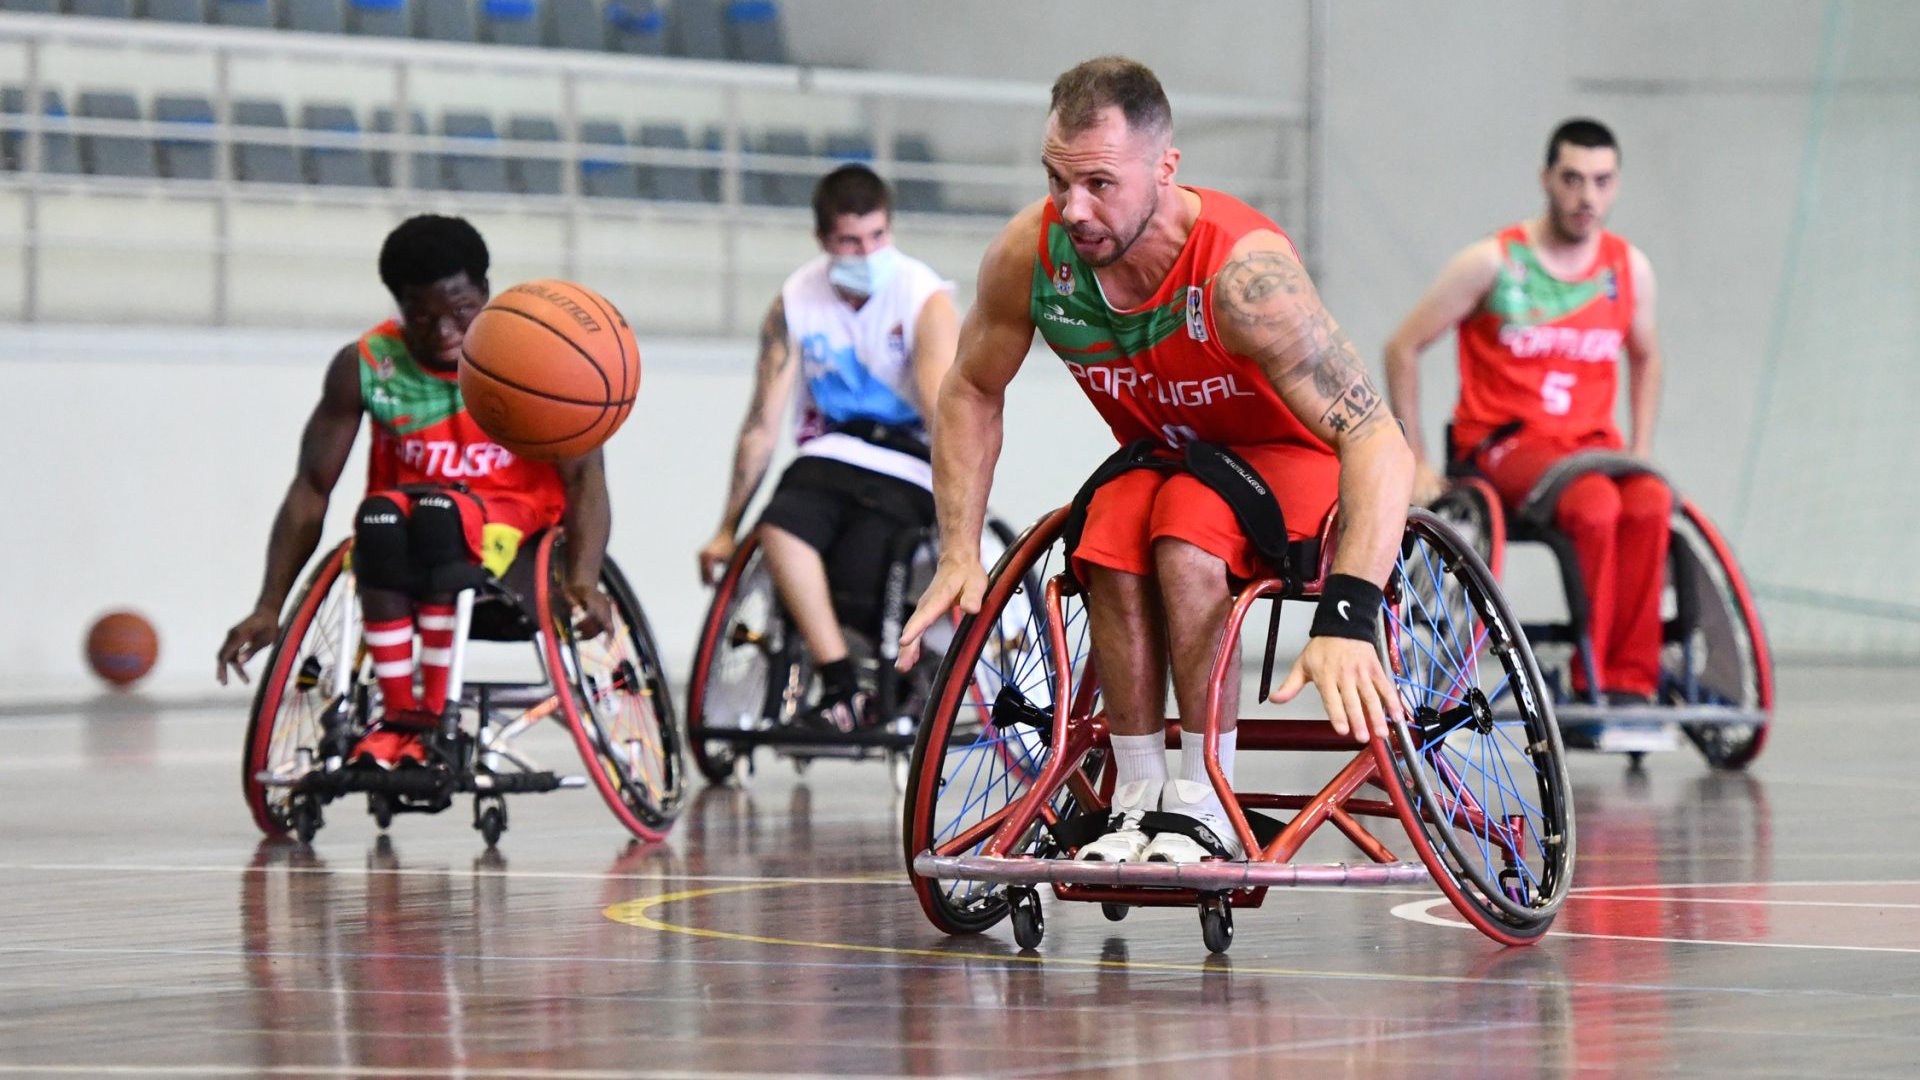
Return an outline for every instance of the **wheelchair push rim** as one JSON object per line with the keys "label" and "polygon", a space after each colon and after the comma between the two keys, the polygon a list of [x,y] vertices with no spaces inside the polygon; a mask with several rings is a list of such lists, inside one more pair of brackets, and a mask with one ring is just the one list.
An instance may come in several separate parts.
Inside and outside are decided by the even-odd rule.
{"label": "wheelchair push rim", "polygon": [[[1773,702],[1773,679],[1770,649],[1753,597],[1726,541],[1695,505],[1681,498],[1675,505],[1669,563],[1677,567],[1686,558],[1712,587],[1692,601],[1697,607],[1716,600],[1720,609],[1712,613],[1717,634],[1701,634],[1701,646],[1709,655],[1694,660],[1705,668],[1705,680],[1682,664],[1662,674],[1681,696],[1708,697],[1758,713],[1754,724],[1681,724],[1681,729],[1714,769],[1742,770],[1760,755],[1770,731]],[[1663,670],[1670,655],[1688,656],[1671,645],[1663,651]],[[1688,584],[1674,581],[1676,591]]]}
{"label": "wheelchair push rim", "polygon": [[[706,728],[717,697],[732,714],[715,727],[762,727],[767,721],[766,708],[778,691],[784,709],[797,708],[798,695],[805,691],[810,671],[794,654],[790,628],[780,616],[770,574],[766,574],[757,538],[750,532],[738,545],[708,607],[689,682],[688,715],[695,729]],[[738,769],[752,759],[751,747],[701,738],[689,731],[690,749],[697,767],[709,783],[722,784],[739,776]]]}
{"label": "wheelchair push rim", "polygon": [[603,563],[598,586],[611,602],[615,623],[597,638],[582,638],[573,625],[571,603],[557,590],[560,541],[551,534],[543,538],[536,565],[536,608],[546,620],[542,638],[545,658],[556,698],[592,781],[618,820],[639,839],[650,841],[663,840],[684,800],[686,789],[681,753],[685,735],[673,705],[650,624],[622,573],[610,560]]}
{"label": "wheelchair push rim", "polygon": [[[942,855],[975,854],[987,846],[1001,820],[1025,797],[1050,760],[1054,694],[1061,680],[1039,585],[1064,569],[1058,542],[1063,515],[1057,512],[1033,526],[1003,553],[991,573],[979,612],[962,620],[940,668],[917,732],[905,796],[904,845],[909,878],[931,923],[948,934],[976,933],[992,927],[1009,913],[1009,888],[1003,884],[959,879],[930,879],[912,872],[914,857],[929,850]],[[1097,690],[1087,668],[1089,643],[1083,597],[1062,600],[1073,718],[1082,722],[1093,714]],[[1052,855],[1052,841],[1042,821],[1036,821],[1005,854]],[[1070,813],[1077,796],[1064,784],[1048,811],[1057,819]],[[1083,756],[1089,747],[1081,746],[1068,751]]]}
{"label": "wheelchair push rim", "polygon": [[1435,515],[1414,509],[1399,553],[1384,615],[1383,640],[1405,715],[1391,723],[1394,768],[1386,774],[1408,837],[1455,908],[1477,929],[1506,944],[1525,944],[1546,933],[1571,884],[1575,849],[1573,806],[1557,722],[1533,653],[1484,562]]}
{"label": "wheelchair push rim", "polygon": [[[254,695],[243,759],[243,795],[256,824],[267,837],[281,838],[294,828],[292,788],[262,784],[261,773],[277,774],[300,766],[299,754],[306,752],[308,766],[317,768],[325,714],[343,703],[333,701],[332,690],[342,648],[337,632],[343,619],[341,605],[356,603],[346,559],[352,542],[343,540],[310,572],[291,616],[284,621]],[[363,658],[357,655],[350,660],[358,667]]]}

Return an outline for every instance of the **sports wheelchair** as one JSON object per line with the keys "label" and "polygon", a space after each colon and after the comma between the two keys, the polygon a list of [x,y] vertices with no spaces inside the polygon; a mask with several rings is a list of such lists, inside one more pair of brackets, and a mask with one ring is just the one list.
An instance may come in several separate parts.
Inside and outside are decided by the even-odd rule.
{"label": "sports wheelchair", "polygon": [[[1636,766],[1648,750],[1668,750],[1678,744],[1677,728],[1716,769],[1741,769],[1756,758],[1766,742],[1774,703],[1771,656],[1759,613],[1728,544],[1698,508],[1674,491],[1668,563],[1662,606],[1661,684],[1653,704],[1611,705],[1602,700],[1590,659],[1589,603],[1576,554],[1568,537],[1553,525],[1554,508],[1568,485],[1587,474],[1664,476],[1644,461],[1610,451],[1587,451],[1571,455],[1549,467],[1510,516],[1492,486],[1463,461],[1449,466],[1450,486],[1430,508],[1469,540],[1498,579],[1503,574],[1508,543],[1542,543],[1555,555],[1567,614],[1565,622],[1529,621],[1523,629],[1539,650],[1566,744],[1572,748],[1625,752]],[[1588,692],[1574,693],[1576,664]]]}
{"label": "sports wheelchair", "polygon": [[[897,791],[904,786],[907,757],[932,678],[952,634],[949,624],[930,627],[920,661],[906,674],[895,670],[901,631],[915,601],[931,579],[937,535],[934,529],[912,527],[899,531],[889,546],[879,635],[853,626],[842,627],[876,723],[850,732],[816,731],[799,725],[814,672],[802,638],[780,602],[754,532],[743,537],[716,587],[702,629],[689,679],[687,733],[694,761],[709,783],[745,782],[753,771],[753,751],[763,745],[788,758],[800,772],[817,758],[864,759],[882,754],[888,759]],[[1012,542],[1012,529],[990,517],[982,533],[982,557],[995,560]]]}
{"label": "sports wheelchair", "polygon": [[[442,812],[461,794],[474,796],[474,824],[491,848],[507,829],[506,795],[586,786],[590,781],[631,834],[649,842],[665,837],[686,795],[682,750],[684,739],[649,623],[627,580],[610,557],[604,560],[598,587],[610,600],[615,622],[600,638],[585,637],[573,625],[571,606],[559,584],[566,537],[555,527],[530,538],[504,577],[494,578],[477,568],[458,596],[448,699],[460,705],[429,738],[429,766],[388,771],[352,766],[346,755],[379,712],[379,690],[362,634],[349,539],[334,547],[312,571],[280,631],[254,698],[243,760],[243,792],[258,827],[271,838],[292,832],[308,843],[323,824],[323,807],[348,795],[365,794],[369,812],[383,831],[397,812]],[[539,682],[467,680],[469,641],[531,642],[543,673]],[[543,769],[512,742],[541,720],[558,714],[586,764],[586,776],[564,776]]]}
{"label": "sports wheelchair", "polygon": [[[1282,604],[1315,602],[1330,566],[1337,523],[1330,513],[1316,541],[1294,544],[1290,568],[1238,588],[1215,657],[1206,716],[1186,728],[1169,723],[1169,747],[1200,739],[1210,776],[1249,857],[1192,864],[1073,861],[1078,847],[1103,832],[1115,784],[1098,669],[1090,655],[1086,598],[1066,570],[1063,507],[1031,526],[994,567],[980,612],[963,620],[942,662],[914,747],[904,809],[905,854],[910,879],[929,921],[949,934],[977,933],[1010,917],[1017,944],[1034,949],[1045,934],[1037,888],[1048,885],[1058,900],[1099,902],[1107,919],[1119,921],[1135,906],[1198,906],[1205,946],[1217,954],[1232,944],[1234,907],[1259,907],[1269,886],[1390,885],[1432,880],[1472,926],[1505,945],[1529,944],[1546,932],[1571,885],[1575,848],[1573,803],[1552,702],[1528,645],[1485,564],[1450,528],[1424,509],[1410,512],[1398,559],[1385,591],[1377,645],[1406,707],[1387,738],[1358,746],[1323,719],[1240,718],[1239,749],[1317,751],[1345,761],[1315,793],[1234,792],[1219,769],[1217,742],[1221,692],[1256,604],[1270,603],[1259,692],[1264,701],[1273,682]],[[1312,865],[1293,862],[1311,834],[1330,823],[1366,857],[1361,864]],[[1361,823],[1363,818],[1397,819],[1415,858],[1404,859]],[[1292,811],[1286,822],[1260,811]]]}

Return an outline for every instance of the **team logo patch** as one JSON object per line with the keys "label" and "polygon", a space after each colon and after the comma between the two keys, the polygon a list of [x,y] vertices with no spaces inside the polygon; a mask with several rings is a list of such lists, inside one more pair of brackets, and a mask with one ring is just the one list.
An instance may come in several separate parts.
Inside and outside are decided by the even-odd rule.
{"label": "team logo patch", "polygon": [[1205,342],[1209,339],[1206,327],[1204,289],[1198,286],[1188,286],[1186,298],[1186,324],[1189,337],[1198,342]]}
{"label": "team logo patch", "polygon": [[1619,297],[1616,276],[1610,267],[1603,270],[1600,276],[1600,284],[1608,301],[1617,301]]}
{"label": "team logo patch", "polygon": [[1062,263],[1056,270],[1054,277],[1054,287],[1057,293],[1064,297],[1073,295],[1075,288],[1075,278],[1072,263]]}
{"label": "team logo patch", "polygon": [[907,358],[907,350],[904,337],[904,324],[896,323],[888,333],[887,344],[891,356],[898,362],[904,362]]}

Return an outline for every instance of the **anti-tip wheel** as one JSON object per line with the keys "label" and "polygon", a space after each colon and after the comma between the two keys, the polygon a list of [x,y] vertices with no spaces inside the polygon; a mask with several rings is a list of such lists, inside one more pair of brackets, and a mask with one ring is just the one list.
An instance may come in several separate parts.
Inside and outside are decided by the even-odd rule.
{"label": "anti-tip wheel", "polygon": [[1042,942],[1045,930],[1045,924],[1037,893],[1031,889],[1022,889],[1010,895],[1010,913],[1015,941],[1023,951],[1036,949]]}
{"label": "anti-tip wheel", "polygon": [[1233,924],[1231,910],[1224,897],[1210,896],[1202,898],[1199,907],[1199,915],[1205,944],[1210,953],[1219,954],[1225,953],[1231,946],[1233,938]]}

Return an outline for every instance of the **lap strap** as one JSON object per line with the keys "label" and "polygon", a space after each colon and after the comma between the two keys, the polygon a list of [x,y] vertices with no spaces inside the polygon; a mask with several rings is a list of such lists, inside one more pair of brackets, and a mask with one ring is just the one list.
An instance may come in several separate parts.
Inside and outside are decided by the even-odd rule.
{"label": "lap strap", "polygon": [[1291,541],[1278,500],[1264,478],[1241,456],[1227,447],[1198,440],[1187,444],[1181,459],[1160,454],[1161,444],[1146,438],[1122,446],[1091,474],[1073,498],[1063,530],[1063,539],[1068,557],[1067,573],[1072,576],[1071,557],[1080,543],[1090,505],[1098,489],[1125,473],[1144,468],[1167,472],[1184,472],[1194,476],[1225,501],[1256,551],[1283,577],[1292,577],[1296,565],[1318,565],[1318,540]]}

